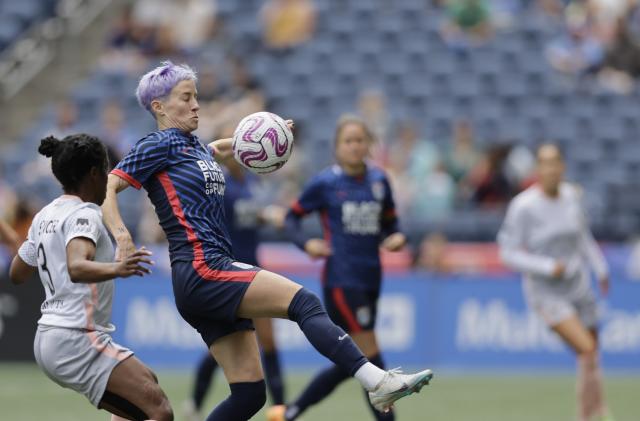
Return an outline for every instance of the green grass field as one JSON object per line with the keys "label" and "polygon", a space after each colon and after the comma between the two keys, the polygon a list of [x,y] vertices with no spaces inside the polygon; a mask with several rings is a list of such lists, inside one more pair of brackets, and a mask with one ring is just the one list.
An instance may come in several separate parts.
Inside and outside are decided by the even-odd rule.
{"label": "green grass field", "polygon": [[[486,421],[575,421],[574,400],[574,381],[570,375],[509,375],[488,377],[477,374],[466,376],[459,374],[436,374],[436,379],[423,392],[400,401],[397,410],[397,420],[408,421],[428,420],[433,421],[457,421],[461,420]],[[34,364],[0,364],[0,420],[33,421],[108,420],[109,416],[104,412],[95,410],[84,398],[51,382]],[[328,399],[304,414],[303,421],[356,421],[372,419],[363,401],[363,394],[354,381],[349,381],[342,386]],[[610,405],[618,421],[640,421],[640,377],[615,375],[607,378],[606,391]],[[158,372],[162,385],[173,404],[177,421],[181,420],[182,403],[190,390],[190,374],[176,371]],[[311,373],[289,375],[287,384],[289,397],[295,395],[307,381]],[[207,408],[211,408],[227,394],[228,390],[219,376],[207,404]],[[260,413],[254,420],[264,420],[264,414]]]}

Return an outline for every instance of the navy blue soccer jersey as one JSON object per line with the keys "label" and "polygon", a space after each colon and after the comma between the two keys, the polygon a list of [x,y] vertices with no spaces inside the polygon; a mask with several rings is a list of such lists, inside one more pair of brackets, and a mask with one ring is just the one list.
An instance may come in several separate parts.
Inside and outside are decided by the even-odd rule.
{"label": "navy blue soccer jersey", "polygon": [[227,226],[231,241],[233,254],[236,260],[253,265],[258,266],[257,257],[257,252],[259,236],[258,227],[259,229],[259,206],[255,199],[254,189],[255,191],[258,181],[256,176],[246,173],[242,178],[238,179],[226,173],[226,185],[224,201]]}
{"label": "navy blue soccer jersey", "polygon": [[326,261],[323,279],[324,286],[364,289],[370,290],[379,289],[381,278],[381,268],[379,252],[379,245],[386,236],[398,231],[398,224],[391,189],[385,174],[381,169],[368,165],[365,175],[358,177],[346,175],[339,166],[335,165],[322,171],[307,184],[298,200],[292,207],[287,216],[287,229],[298,246],[303,248],[306,239],[299,235],[300,218],[309,213],[316,212],[320,213],[325,239],[329,241],[333,254]]}
{"label": "navy blue soccer jersey", "polygon": [[169,249],[172,263],[178,261],[194,262],[194,267],[201,268],[203,274],[224,261],[233,257],[224,214],[224,204],[225,178],[219,166],[213,159],[212,151],[201,143],[197,137],[174,128],[154,132],[137,142],[132,149],[111,172],[124,179],[137,189],[144,187],[153,203],[161,225],[169,242]]}

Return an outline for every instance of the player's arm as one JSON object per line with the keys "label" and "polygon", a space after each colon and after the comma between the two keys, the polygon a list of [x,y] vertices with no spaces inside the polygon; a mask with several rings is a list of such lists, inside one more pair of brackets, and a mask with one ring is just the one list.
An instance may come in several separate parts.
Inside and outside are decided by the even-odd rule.
{"label": "player's arm", "polygon": [[315,178],[308,183],[305,187],[300,197],[291,207],[287,213],[284,223],[285,232],[291,241],[313,258],[329,257],[332,252],[330,245],[326,240],[317,238],[309,238],[304,232],[302,228],[302,219],[311,212],[322,209],[324,204],[323,185],[319,179]]}
{"label": "player's arm", "polygon": [[20,246],[20,240],[18,235],[12,227],[4,221],[0,219],[0,241],[7,246],[11,250],[12,254],[16,254]]}
{"label": "player's arm", "polygon": [[225,138],[216,140],[208,144],[208,146],[217,162],[223,163],[224,162],[233,156],[232,144],[233,140],[232,138]]}
{"label": "player's arm", "polygon": [[144,264],[149,265],[154,264],[149,258],[152,253],[144,248],[135,251],[119,262],[94,262],[95,257],[96,247],[94,243],[91,239],[83,237],[77,237],[68,242],[66,249],[67,255],[67,265],[69,274],[72,282],[79,283],[97,283],[107,281],[119,277],[128,277],[133,275],[142,276],[151,272]]}
{"label": "player's arm", "polygon": [[21,284],[25,282],[34,275],[37,269],[37,254],[35,245],[31,239],[27,239],[19,248],[11,263],[9,273],[10,278],[13,284]]}
{"label": "player's arm", "polygon": [[551,257],[535,254],[526,250],[524,246],[524,239],[526,234],[527,224],[526,210],[517,203],[512,202],[507,211],[507,215],[498,235],[498,242],[501,259],[507,266],[515,270],[525,273],[548,277],[560,278],[564,275],[565,267],[564,263],[557,261]]}
{"label": "player's arm", "polygon": [[398,251],[406,245],[407,240],[405,235],[400,231],[399,222],[396,211],[390,184],[385,177],[383,184],[385,188],[385,197],[383,203],[383,208],[381,218],[381,231],[383,239],[381,246],[388,251]]}
{"label": "player's arm", "polygon": [[102,206],[103,216],[103,221],[115,239],[117,244],[117,250],[116,261],[122,261],[127,256],[131,254],[136,250],[130,233],[123,222],[119,209],[117,194],[131,186],[129,182],[123,178],[113,173],[108,176],[106,196]]}

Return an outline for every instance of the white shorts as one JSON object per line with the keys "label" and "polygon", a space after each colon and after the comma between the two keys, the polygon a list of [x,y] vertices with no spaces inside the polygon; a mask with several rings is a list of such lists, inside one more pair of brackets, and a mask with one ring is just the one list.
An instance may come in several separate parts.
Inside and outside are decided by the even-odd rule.
{"label": "white shorts", "polygon": [[538,295],[534,297],[525,297],[530,307],[551,327],[575,315],[580,319],[586,328],[596,328],[599,318],[596,300],[591,292],[578,300],[572,300],[563,297],[550,294]]}
{"label": "white shorts", "polygon": [[97,408],[105,392],[111,372],[120,362],[133,355],[132,351],[113,342],[111,336],[105,332],[55,327],[39,326],[34,340],[34,353],[37,363],[47,376],[62,387],[69,388],[84,395]]}

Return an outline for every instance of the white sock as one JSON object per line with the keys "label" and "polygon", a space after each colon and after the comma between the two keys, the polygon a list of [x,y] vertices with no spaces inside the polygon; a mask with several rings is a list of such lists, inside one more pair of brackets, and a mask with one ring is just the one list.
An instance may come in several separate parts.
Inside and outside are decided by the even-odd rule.
{"label": "white sock", "polygon": [[375,389],[379,384],[387,372],[376,366],[370,362],[367,362],[361,367],[357,370],[354,376],[367,391],[371,391]]}

